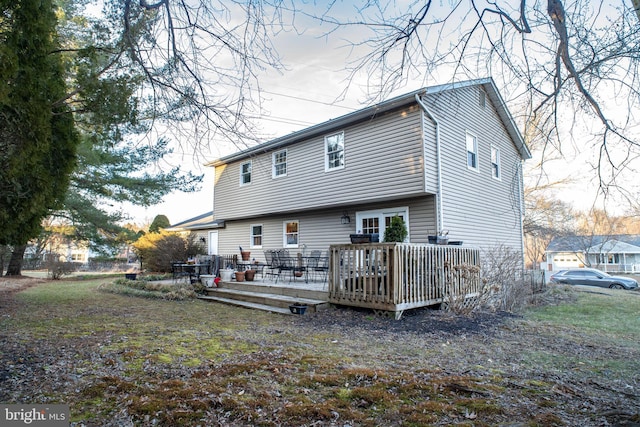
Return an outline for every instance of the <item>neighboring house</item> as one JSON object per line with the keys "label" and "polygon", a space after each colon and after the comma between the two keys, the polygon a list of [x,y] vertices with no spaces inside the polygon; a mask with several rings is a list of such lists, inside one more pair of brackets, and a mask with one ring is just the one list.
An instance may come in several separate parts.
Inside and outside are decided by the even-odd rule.
{"label": "neighboring house", "polygon": [[640,272],[640,235],[594,235],[590,236],[576,236],[554,237],[546,249],[546,271],[558,271],[563,269],[581,267],[590,267],[609,272]]}
{"label": "neighboring house", "polygon": [[428,237],[446,229],[449,239],[488,249],[502,244],[523,253],[522,217],[523,213],[522,161],[532,157],[492,79],[482,79],[460,83],[431,87],[416,91],[273,140],[211,162],[215,172],[213,211],[171,227],[194,231],[207,241],[210,254],[237,254],[240,246],[252,252],[251,258],[262,259],[264,249],[288,248],[292,253],[327,249],[332,244],[349,243],[351,233],[379,233],[381,240],[392,216],[400,215],[408,225],[408,243],[428,243]]}

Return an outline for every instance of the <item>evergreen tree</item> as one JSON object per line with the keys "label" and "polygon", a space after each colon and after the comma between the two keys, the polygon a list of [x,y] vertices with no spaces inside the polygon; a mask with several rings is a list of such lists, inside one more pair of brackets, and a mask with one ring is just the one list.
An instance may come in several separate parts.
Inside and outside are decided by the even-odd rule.
{"label": "evergreen tree", "polygon": [[0,50],[0,149],[0,161],[3,166],[0,170],[0,243],[14,246],[14,253],[9,264],[7,275],[19,274],[25,244],[39,234],[42,220],[50,210],[61,206],[69,183],[69,178],[76,162],[76,149],[79,141],[72,114],[63,100],[66,95],[63,65],[59,56],[51,55],[52,50],[57,47],[56,18],[51,0],[0,0],[0,39],[2,46]]}
{"label": "evergreen tree", "polygon": [[167,216],[163,215],[157,215],[154,219],[149,227],[149,232],[153,233],[157,233],[162,229],[168,228],[170,226],[170,222]]}

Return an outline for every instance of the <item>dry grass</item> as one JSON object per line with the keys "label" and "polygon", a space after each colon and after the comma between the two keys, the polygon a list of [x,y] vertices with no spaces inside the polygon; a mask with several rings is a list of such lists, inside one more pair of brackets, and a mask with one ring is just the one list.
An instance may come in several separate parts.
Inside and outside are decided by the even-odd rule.
{"label": "dry grass", "polygon": [[[102,280],[45,282],[18,293],[4,293],[0,300],[0,382],[0,402],[69,402],[74,422],[90,425],[228,425],[232,426],[323,425],[377,426],[382,425],[495,425],[517,420],[523,425],[599,425],[640,422],[640,407],[637,396],[640,379],[640,328],[628,331],[618,328],[609,333],[593,327],[591,323],[607,325],[607,312],[611,307],[640,312],[640,296],[591,294],[575,296],[569,289],[558,293],[564,302],[535,308],[520,318],[501,313],[462,318],[427,309],[409,314],[400,321],[377,317],[366,311],[338,309],[310,316],[282,316],[193,300],[168,301],[97,292]],[[564,316],[593,307],[604,307],[594,313],[590,322],[569,322]]]}

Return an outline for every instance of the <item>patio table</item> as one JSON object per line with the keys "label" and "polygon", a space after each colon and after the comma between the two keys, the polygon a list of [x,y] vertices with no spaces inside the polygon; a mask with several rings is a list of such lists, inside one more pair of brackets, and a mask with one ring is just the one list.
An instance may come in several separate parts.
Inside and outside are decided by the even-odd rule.
{"label": "patio table", "polygon": [[208,274],[209,264],[195,263],[172,263],[173,276],[174,280],[179,280],[180,278],[184,278],[188,277],[191,283],[193,283],[199,280],[202,274]]}

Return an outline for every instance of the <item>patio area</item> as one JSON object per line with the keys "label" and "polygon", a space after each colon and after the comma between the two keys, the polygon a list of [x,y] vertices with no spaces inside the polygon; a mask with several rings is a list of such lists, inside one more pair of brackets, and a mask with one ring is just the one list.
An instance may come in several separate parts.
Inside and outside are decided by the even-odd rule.
{"label": "patio area", "polygon": [[370,243],[362,244],[332,245],[329,250],[327,277],[320,272],[308,270],[303,261],[292,269],[278,269],[277,275],[272,271],[270,275],[266,268],[251,281],[239,281],[232,278],[225,278],[215,287],[207,288],[207,295],[222,302],[229,302],[234,298],[246,299],[266,305],[272,304],[271,295],[277,295],[278,312],[286,312],[288,305],[300,300],[307,300],[308,305],[320,307],[329,303],[339,305],[367,308],[381,312],[391,312],[398,320],[405,310],[449,302],[454,298],[472,298],[480,294],[480,257],[478,248],[445,245],[394,243]]}

